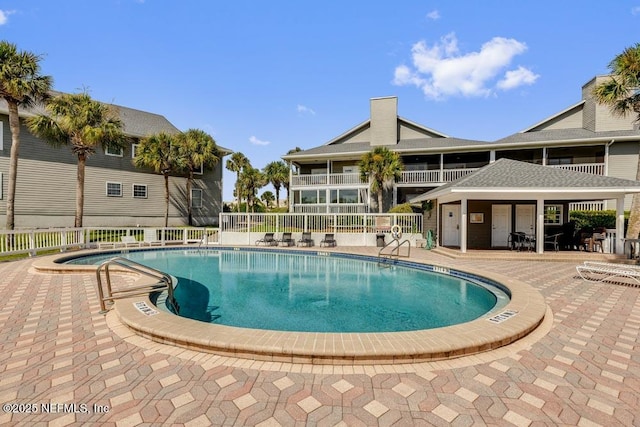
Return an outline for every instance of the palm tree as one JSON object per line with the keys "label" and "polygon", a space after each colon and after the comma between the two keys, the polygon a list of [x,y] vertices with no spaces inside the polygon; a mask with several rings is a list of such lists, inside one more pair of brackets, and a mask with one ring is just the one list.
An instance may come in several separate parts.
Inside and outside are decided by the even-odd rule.
{"label": "palm tree", "polygon": [[250,166],[250,162],[243,153],[239,152],[234,152],[226,162],[226,169],[236,173],[235,193],[238,199],[237,202],[237,210],[239,213],[241,199],[239,189],[240,174],[244,168]]}
{"label": "palm tree", "polygon": [[261,199],[265,204],[267,209],[271,209],[270,208],[274,200],[277,200],[273,193],[270,191],[266,191],[262,193],[260,197]]}
{"label": "palm tree", "polygon": [[[287,192],[287,205],[289,209],[291,205],[290,200],[290,193],[289,191],[290,187],[290,183],[288,178],[287,181],[283,183],[283,187],[284,186]],[[296,153],[302,151],[302,149],[301,148],[296,146],[295,148],[291,149],[286,153],[287,155]],[[290,171],[293,165],[291,161],[287,160],[285,160],[286,163]],[[297,173],[297,169],[295,172]]]}
{"label": "palm tree", "polygon": [[20,139],[20,124],[18,111],[20,107],[29,107],[46,99],[52,86],[52,76],[40,76],[40,63],[41,57],[30,52],[18,51],[16,45],[5,41],[0,41],[0,97],[6,101],[8,107],[10,128],[12,141],[10,153],[9,178],[6,211],[6,229],[13,230],[15,226],[14,214]]}
{"label": "palm tree", "polygon": [[263,173],[265,174],[266,178],[273,186],[275,190],[275,195],[276,205],[279,209],[280,189],[285,183],[288,188],[289,176],[289,169],[286,164],[282,161],[274,161],[267,164],[263,169]]}
{"label": "palm tree", "polygon": [[[640,121],[640,43],[625,49],[610,62],[609,68],[613,74],[608,79],[594,88],[594,98],[601,104],[610,105],[613,115],[624,116],[632,112],[637,115],[634,121]],[[626,238],[637,238],[640,233],[640,194],[635,193],[632,198],[632,203],[626,236]],[[639,157],[636,175],[636,180],[640,180],[640,155]]]}
{"label": "palm tree", "polygon": [[238,196],[243,196],[247,199],[246,212],[248,213],[251,206],[251,210],[253,213],[253,204],[258,190],[268,183],[263,173],[259,170],[250,166],[244,168],[240,175]]}
{"label": "palm tree", "polygon": [[74,226],[82,227],[83,217],[85,169],[87,159],[95,152],[98,145],[104,150],[122,151],[129,140],[122,131],[122,123],[118,117],[116,110],[107,105],[94,100],[86,93],[78,94],[60,94],[48,100],[45,108],[48,115],[38,115],[28,118],[27,124],[30,131],[52,146],[57,147],[68,145],[77,158],[76,208]]}
{"label": "palm tree", "polygon": [[383,189],[390,188],[393,184],[394,180],[399,178],[404,167],[401,159],[398,153],[389,150],[385,147],[377,147],[373,150],[363,155],[359,164],[361,182],[371,181],[371,191],[377,194],[377,201],[379,213],[383,213]]}
{"label": "palm tree", "polygon": [[187,174],[187,184],[186,186],[188,221],[189,226],[193,225],[192,202],[192,196],[191,192],[194,174],[199,171],[204,171],[205,167],[213,167],[220,159],[220,154],[215,141],[210,135],[203,131],[198,129],[189,129],[186,132],[176,135],[176,149],[175,153],[177,162],[183,167]]}
{"label": "palm tree", "polygon": [[164,132],[162,132],[148,136],[139,141],[134,161],[134,165],[139,168],[147,168],[151,169],[156,173],[162,174],[164,178],[165,213],[164,226],[168,228],[169,204],[170,200],[169,181],[169,175],[180,170],[181,168],[177,161],[174,151],[172,148],[175,143],[175,136]]}

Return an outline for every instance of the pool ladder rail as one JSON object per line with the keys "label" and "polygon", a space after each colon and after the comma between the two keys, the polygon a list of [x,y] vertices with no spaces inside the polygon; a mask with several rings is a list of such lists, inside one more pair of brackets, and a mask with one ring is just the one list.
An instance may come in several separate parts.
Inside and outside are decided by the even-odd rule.
{"label": "pool ladder rail", "polygon": [[[167,290],[167,303],[176,315],[179,311],[179,306],[174,297],[174,286],[172,277],[168,274],[161,271],[133,261],[123,257],[118,256],[110,259],[99,265],[96,271],[97,281],[97,290],[102,314],[107,313],[106,302],[129,297]],[[122,267],[127,270],[159,280],[157,282],[148,285],[136,286],[114,291],[111,284],[111,278],[109,269],[111,265],[116,265]],[[102,276],[102,270],[104,270],[106,281],[106,289],[103,285]]]}
{"label": "pool ladder rail", "polygon": [[[401,256],[406,257],[410,257],[410,250],[411,246],[409,240],[403,240],[401,243],[399,239],[394,239],[381,248],[378,253],[378,266],[391,267],[393,259],[397,260]],[[406,244],[407,246],[407,255],[400,255],[400,248]],[[383,253],[383,251],[394,243],[397,245],[388,253]]]}

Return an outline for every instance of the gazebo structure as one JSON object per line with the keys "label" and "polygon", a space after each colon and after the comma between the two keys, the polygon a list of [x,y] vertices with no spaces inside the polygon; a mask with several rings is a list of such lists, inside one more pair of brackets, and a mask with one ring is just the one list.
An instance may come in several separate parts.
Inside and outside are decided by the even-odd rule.
{"label": "gazebo structure", "polygon": [[469,248],[487,249],[508,247],[509,234],[516,231],[528,233],[535,241],[535,251],[543,254],[545,236],[550,230],[558,231],[568,220],[568,202],[595,200],[616,200],[616,230],[615,253],[624,253],[624,202],[626,194],[640,193],[640,182],[636,181],[553,168],[502,158],[464,177],[436,188],[410,200],[411,203],[434,200],[437,214],[437,233],[440,245],[458,247],[463,254]]}

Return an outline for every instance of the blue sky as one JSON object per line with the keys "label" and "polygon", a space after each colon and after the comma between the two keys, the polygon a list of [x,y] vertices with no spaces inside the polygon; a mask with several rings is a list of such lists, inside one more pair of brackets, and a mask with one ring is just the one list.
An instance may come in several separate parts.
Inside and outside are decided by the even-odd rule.
{"label": "blue sky", "polygon": [[[470,1],[308,1],[256,1],[64,0],[17,0],[0,2],[0,37],[42,56],[42,72],[53,76],[55,89],[72,93],[87,89],[94,99],[161,114],[180,129],[201,128],[211,134],[220,145],[242,152],[259,168],[297,146],[304,149],[320,145],[369,118],[369,98],[397,95],[400,116],[455,137],[490,141],[515,133],[579,101],[581,86],[597,74],[606,74],[609,61],[625,48],[639,42],[640,0],[507,2],[498,0]],[[231,201],[234,175],[225,170],[224,199]]]}

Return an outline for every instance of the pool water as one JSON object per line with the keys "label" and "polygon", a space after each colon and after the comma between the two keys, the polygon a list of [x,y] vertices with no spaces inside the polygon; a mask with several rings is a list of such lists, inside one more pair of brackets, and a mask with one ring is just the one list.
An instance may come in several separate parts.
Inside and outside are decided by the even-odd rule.
{"label": "pool water", "polygon": [[[403,266],[381,267],[376,262],[355,257],[321,256],[316,254],[273,251],[192,249],[194,250],[170,250],[132,251],[119,255],[171,274],[179,279],[174,295],[180,306],[180,316],[207,322],[238,327],[286,331],[327,332],[389,332],[418,330],[442,327],[474,320],[507,303],[509,298],[501,290],[475,282],[472,277],[465,279]],[[117,254],[77,258],[69,263],[97,264]]]}

